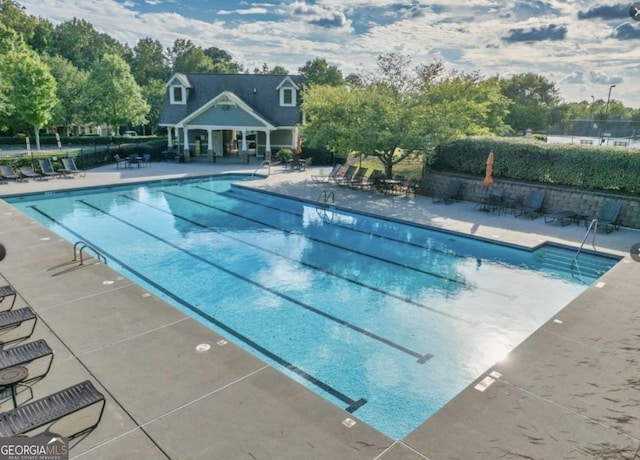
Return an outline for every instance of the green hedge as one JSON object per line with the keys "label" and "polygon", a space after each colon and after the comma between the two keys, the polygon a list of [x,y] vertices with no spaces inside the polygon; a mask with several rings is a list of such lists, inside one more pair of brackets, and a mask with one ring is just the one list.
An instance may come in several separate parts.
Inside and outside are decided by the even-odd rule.
{"label": "green hedge", "polygon": [[640,195],[640,151],[566,144],[544,144],[540,142],[499,138],[469,138],[443,143],[436,148],[434,157],[430,166],[433,170],[484,176],[488,152],[493,149],[495,157],[493,178],[510,180],[570,186],[595,190],[610,191]]}

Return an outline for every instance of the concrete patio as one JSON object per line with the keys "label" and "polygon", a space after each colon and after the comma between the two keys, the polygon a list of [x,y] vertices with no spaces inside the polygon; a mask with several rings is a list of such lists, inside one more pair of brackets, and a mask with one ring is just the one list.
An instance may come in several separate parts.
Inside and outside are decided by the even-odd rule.
{"label": "concrete patio", "polygon": [[[77,268],[69,263],[73,257],[72,245],[0,200],[0,241],[8,251],[0,266],[0,275],[20,293],[16,308],[28,303],[40,316],[33,338],[45,338],[56,354],[48,377],[32,386],[35,399],[89,378],[108,399],[102,422],[89,435],[73,443],[70,458],[93,459],[493,459],[640,459],[640,309],[640,265],[629,257],[630,246],[640,242],[640,231],[624,229],[608,234],[598,233],[596,249],[625,257],[613,269],[529,337],[504,360],[491,369],[403,440],[392,440],[322,398],[158,298],[104,264],[90,263]],[[474,211],[474,203],[434,204],[429,197],[383,195],[313,182],[310,176],[328,172],[330,168],[313,168],[293,173],[272,165],[269,177],[250,183],[252,187],[314,201],[324,192],[332,191],[338,206],[531,247],[548,240],[578,247],[586,231],[583,226],[547,224],[541,218],[534,220]],[[83,177],[0,185],[0,196],[26,193],[235,172],[266,174],[269,167],[226,160],[218,163],[152,163],[150,168],[116,169],[113,165],[97,168]],[[199,344],[211,344],[209,351],[196,351]],[[0,410],[8,410],[12,401],[4,401]]]}

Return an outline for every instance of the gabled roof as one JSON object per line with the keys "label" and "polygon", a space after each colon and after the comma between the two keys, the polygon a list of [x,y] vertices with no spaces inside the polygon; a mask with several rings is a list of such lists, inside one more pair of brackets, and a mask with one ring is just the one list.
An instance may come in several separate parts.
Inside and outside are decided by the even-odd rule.
{"label": "gabled roof", "polygon": [[289,80],[298,88],[305,79],[299,75],[230,74],[213,74],[190,73],[186,74],[175,74],[168,82],[175,82],[176,78],[181,82],[186,81],[190,86],[187,98],[187,103],[182,105],[170,104],[168,91],[165,97],[159,121],[159,125],[175,125],[214,100],[224,92],[232,93],[240,101],[252,109],[253,114],[265,120],[274,127],[283,126],[291,127],[302,123],[302,113],[299,104],[293,107],[280,107],[279,89],[283,82]]}
{"label": "gabled roof", "polygon": [[267,120],[253,110],[253,108],[244,103],[241,99],[229,91],[225,91],[195,111],[187,115],[187,117],[178,124],[187,124],[192,120],[198,117],[209,109],[218,105],[235,105],[239,107],[270,129],[276,128]]}
{"label": "gabled roof", "polygon": [[185,74],[179,73],[175,73],[171,78],[167,84],[164,86],[167,87],[176,82],[176,81],[186,88],[192,88],[192,86],[188,78]]}

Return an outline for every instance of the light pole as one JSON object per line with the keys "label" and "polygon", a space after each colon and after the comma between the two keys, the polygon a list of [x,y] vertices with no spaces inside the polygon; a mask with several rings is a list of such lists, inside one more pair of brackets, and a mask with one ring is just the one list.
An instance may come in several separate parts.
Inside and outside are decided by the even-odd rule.
{"label": "light pole", "polygon": [[[612,84],[609,88],[608,96],[605,108],[605,116],[603,122],[603,128],[602,126],[603,129],[606,122],[608,126],[608,116],[609,106],[611,95],[612,89],[617,86]],[[604,144],[604,139],[601,134],[601,144]]]}

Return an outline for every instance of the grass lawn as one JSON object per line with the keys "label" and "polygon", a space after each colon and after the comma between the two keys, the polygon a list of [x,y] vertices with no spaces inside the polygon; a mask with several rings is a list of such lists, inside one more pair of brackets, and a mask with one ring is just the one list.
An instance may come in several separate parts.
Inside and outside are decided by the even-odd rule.
{"label": "grass lawn", "polygon": [[[406,159],[393,166],[392,171],[393,176],[402,175],[408,180],[412,179],[418,181],[422,178],[423,164],[421,160],[411,159]],[[361,166],[365,168],[384,170],[384,165],[375,157],[370,156],[366,158],[362,158]],[[358,156],[354,156],[350,158],[350,163],[360,166],[360,160]]]}

